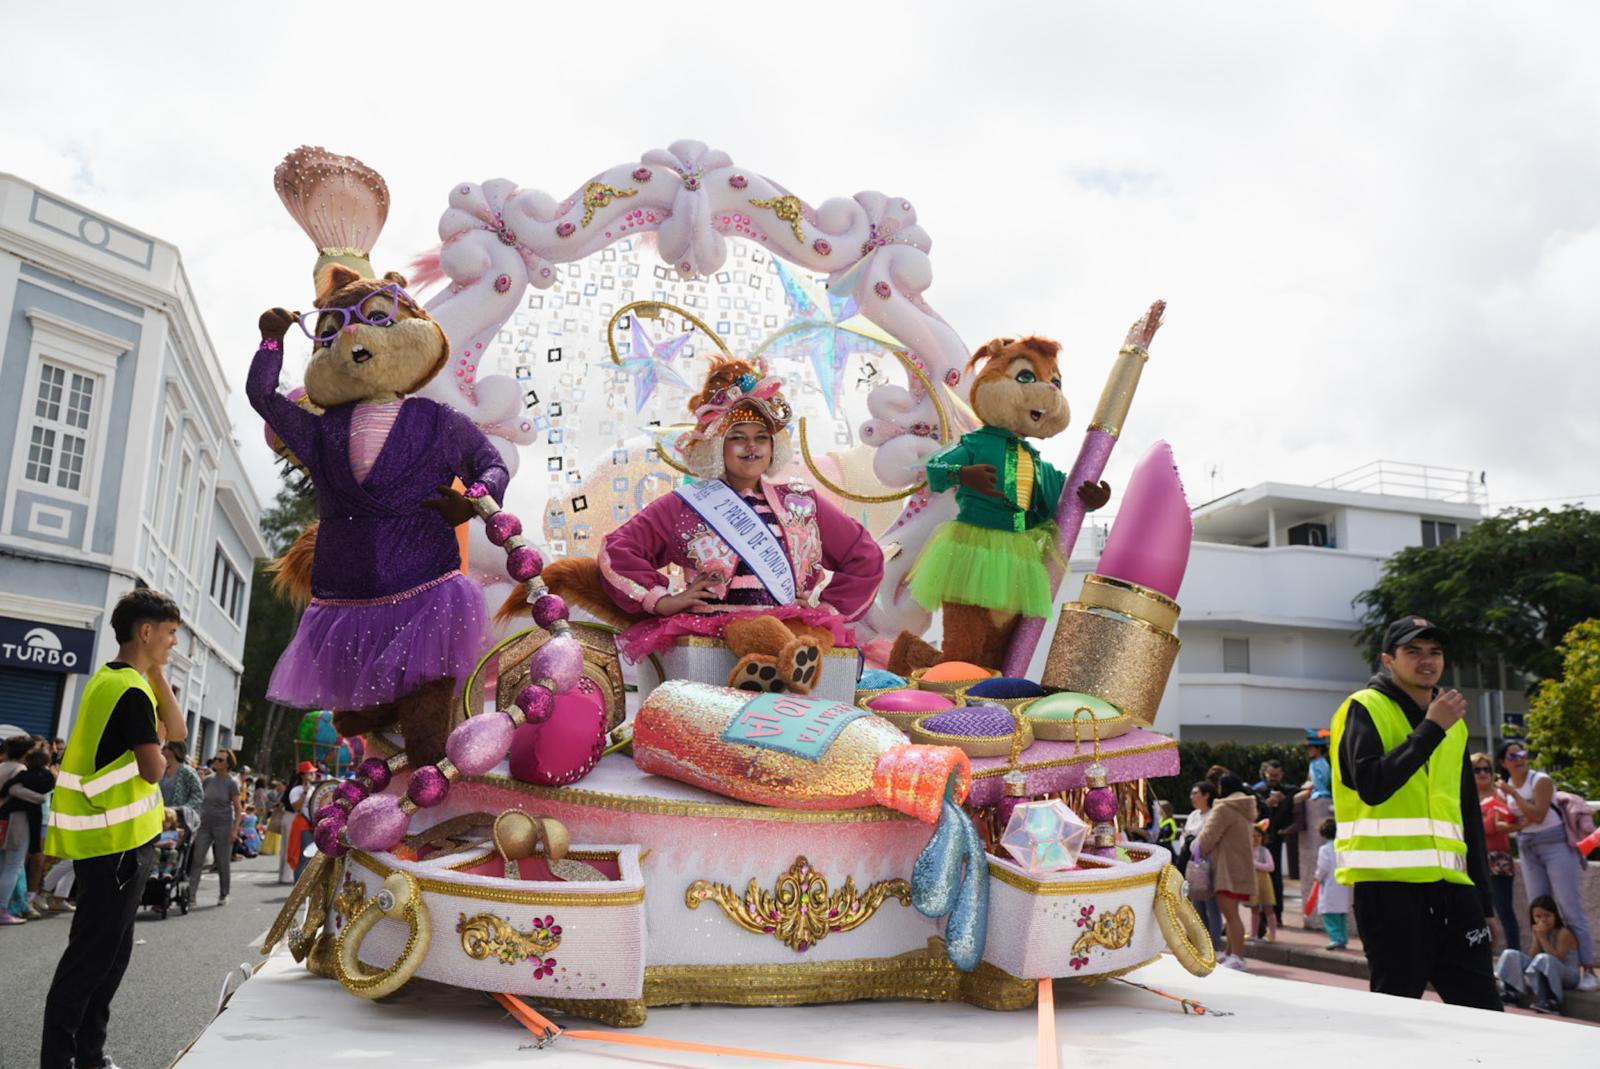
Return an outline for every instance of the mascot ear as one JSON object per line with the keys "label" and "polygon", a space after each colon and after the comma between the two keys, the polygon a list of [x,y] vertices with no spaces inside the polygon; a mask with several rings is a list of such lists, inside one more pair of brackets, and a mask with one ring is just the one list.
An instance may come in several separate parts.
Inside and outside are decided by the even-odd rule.
{"label": "mascot ear", "polygon": [[397,284],[403,289],[407,287],[407,280],[403,275],[395,271],[390,271],[383,276],[385,280]]}
{"label": "mascot ear", "polygon": [[316,280],[316,299],[320,306],[330,299],[333,294],[352,282],[358,281],[362,276],[356,271],[349,267],[339,263],[331,263],[318,273]]}
{"label": "mascot ear", "polygon": [[1016,340],[1012,338],[995,338],[986,343],[976,351],[964,369],[970,371],[981,361],[987,361],[999,356],[1004,349]]}

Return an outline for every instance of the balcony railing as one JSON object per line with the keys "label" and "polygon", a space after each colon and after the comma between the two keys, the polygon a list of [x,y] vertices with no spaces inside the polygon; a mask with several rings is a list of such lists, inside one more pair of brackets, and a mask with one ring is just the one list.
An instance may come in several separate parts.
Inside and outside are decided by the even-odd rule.
{"label": "balcony railing", "polygon": [[1315,484],[1316,487],[1359,493],[1370,493],[1419,498],[1438,502],[1483,505],[1488,501],[1484,473],[1437,466],[1378,460]]}

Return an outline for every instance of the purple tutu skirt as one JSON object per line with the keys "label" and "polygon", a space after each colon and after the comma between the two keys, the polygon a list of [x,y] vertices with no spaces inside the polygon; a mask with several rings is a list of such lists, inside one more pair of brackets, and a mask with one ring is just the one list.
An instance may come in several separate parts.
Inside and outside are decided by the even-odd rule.
{"label": "purple tutu skirt", "polygon": [[769,615],[782,620],[798,619],[807,624],[828,629],[833,634],[835,645],[852,648],[855,644],[854,630],[836,613],[824,608],[790,604],[782,606],[752,606],[747,609],[709,613],[681,613],[670,616],[652,618],[633,625],[618,637],[619,650],[633,663],[672,647],[679,637],[693,636],[720,640],[728,623],[743,616]]}
{"label": "purple tutu skirt", "polygon": [[295,635],[276,665],[269,686],[268,699],[290,707],[306,709],[358,710],[386,704],[429,682],[450,677],[463,684],[487,648],[490,634],[482,589],[460,572],[453,572],[400,594],[371,600],[313,599],[304,614]]}

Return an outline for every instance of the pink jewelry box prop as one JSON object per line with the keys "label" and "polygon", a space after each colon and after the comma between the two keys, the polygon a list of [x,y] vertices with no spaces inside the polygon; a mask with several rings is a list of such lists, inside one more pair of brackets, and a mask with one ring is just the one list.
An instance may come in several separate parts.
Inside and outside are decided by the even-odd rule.
{"label": "pink jewelry box prop", "polygon": [[[1145,730],[1136,729],[1099,743],[1099,762],[1108,769],[1109,783],[1116,784],[1176,774],[1179,770],[1179,756],[1176,742],[1169,737]],[[1094,743],[1086,730],[1082,743],[1037,740],[1021,755],[1020,768],[1027,778],[1027,793],[1035,797],[1085,787],[1085,769],[1096,760]],[[998,804],[1005,792],[1003,777],[1011,767],[1007,757],[972,758],[973,781],[967,804],[974,807]]]}

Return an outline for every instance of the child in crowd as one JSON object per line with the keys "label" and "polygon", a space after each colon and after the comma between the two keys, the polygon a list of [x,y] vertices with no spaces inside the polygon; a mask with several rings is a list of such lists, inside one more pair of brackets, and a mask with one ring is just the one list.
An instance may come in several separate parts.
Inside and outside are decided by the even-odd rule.
{"label": "child in crowd", "polygon": [[157,839],[156,875],[161,876],[174,875],[180,841],[176,810],[172,808],[165,808],[163,830]]}
{"label": "child in crowd", "polygon": [[1514,1004],[1522,994],[1532,997],[1534,1011],[1549,1014],[1561,1014],[1565,990],[1578,986],[1580,978],[1578,942],[1572,931],[1565,924],[1554,897],[1543,895],[1535,898],[1529,906],[1534,955],[1512,948],[1504,949],[1495,969],[1501,984],[1502,1000]]}
{"label": "child in crowd", "polygon": [[258,856],[262,843],[258,818],[253,805],[246,805],[245,813],[241,820],[234,844],[234,856],[248,859]]}
{"label": "child in crowd", "polygon": [[1267,821],[1263,820],[1255,825],[1252,833],[1254,866],[1256,871],[1256,893],[1251,902],[1251,931],[1259,931],[1264,914],[1266,922],[1266,941],[1275,943],[1277,934],[1277,918],[1273,908],[1277,903],[1270,875],[1275,870],[1275,863],[1266,845]]}
{"label": "child in crowd", "polygon": [[1328,939],[1326,950],[1342,950],[1348,947],[1348,917],[1352,901],[1352,890],[1350,886],[1338,883],[1335,877],[1336,866],[1335,855],[1336,821],[1332,818],[1326,818],[1318,828],[1324,841],[1319,848],[1314,876],[1319,885],[1319,910]]}

